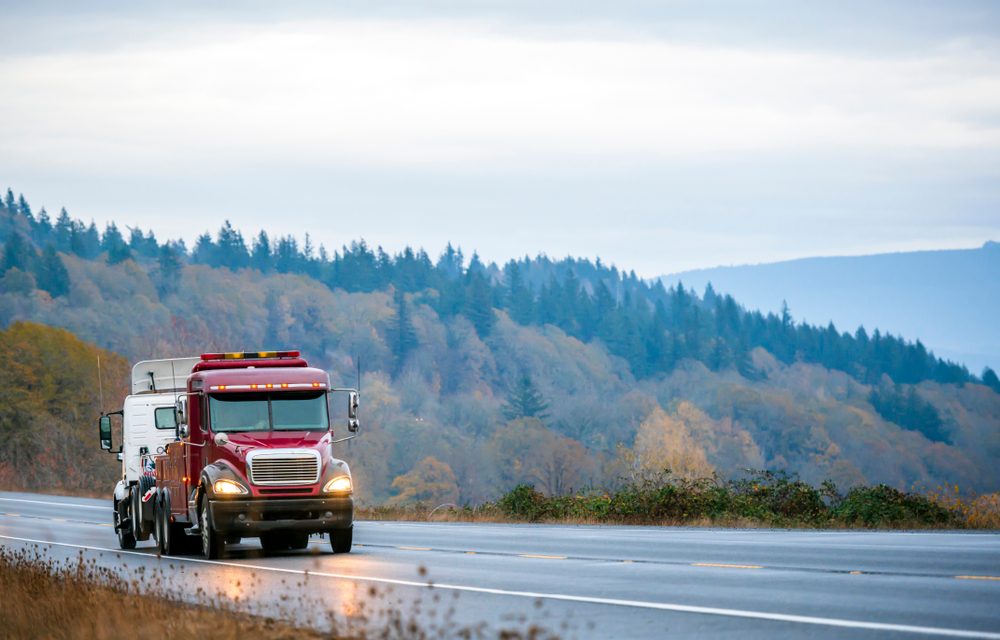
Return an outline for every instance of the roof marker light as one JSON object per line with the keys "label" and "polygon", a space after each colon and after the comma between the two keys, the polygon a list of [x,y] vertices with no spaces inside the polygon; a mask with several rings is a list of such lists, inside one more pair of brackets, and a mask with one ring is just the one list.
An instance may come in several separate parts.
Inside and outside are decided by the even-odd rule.
{"label": "roof marker light", "polygon": [[300,351],[296,350],[290,350],[286,351],[270,351],[248,352],[203,353],[200,357],[202,361],[219,360],[242,359],[261,359],[284,358],[295,358],[300,356]]}

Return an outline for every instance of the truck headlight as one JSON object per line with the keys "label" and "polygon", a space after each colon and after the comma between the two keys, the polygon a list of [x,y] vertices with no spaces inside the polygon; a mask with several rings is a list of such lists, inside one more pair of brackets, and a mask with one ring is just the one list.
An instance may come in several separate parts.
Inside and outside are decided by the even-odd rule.
{"label": "truck headlight", "polygon": [[326,493],[348,493],[352,491],[352,484],[350,476],[338,476],[327,482],[323,490]]}
{"label": "truck headlight", "polygon": [[214,482],[213,487],[214,493],[217,495],[243,495],[249,493],[246,487],[239,483],[228,479],[221,479]]}

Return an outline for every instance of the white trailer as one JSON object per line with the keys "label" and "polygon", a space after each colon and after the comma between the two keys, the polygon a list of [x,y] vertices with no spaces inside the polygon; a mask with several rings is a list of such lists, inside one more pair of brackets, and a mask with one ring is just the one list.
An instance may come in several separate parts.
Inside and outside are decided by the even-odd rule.
{"label": "white trailer", "polygon": [[133,549],[137,541],[148,540],[154,527],[153,489],[155,482],[154,456],[162,454],[167,444],[177,439],[175,405],[177,397],[186,390],[186,381],[199,357],[139,361],[132,369],[131,394],[125,398],[122,410],[101,417],[99,428],[102,448],[111,452],[111,415],[122,415],[122,442],[117,452],[122,464],[122,477],[114,488],[114,524],[122,549]]}

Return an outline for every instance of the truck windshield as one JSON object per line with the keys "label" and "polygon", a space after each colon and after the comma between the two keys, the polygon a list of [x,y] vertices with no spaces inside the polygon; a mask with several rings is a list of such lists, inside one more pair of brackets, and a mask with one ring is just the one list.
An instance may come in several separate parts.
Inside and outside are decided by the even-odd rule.
{"label": "truck windshield", "polygon": [[282,430],[327,430],[329,425],[327,402],[324,391],[303,392],[257,393],[235,393],[210,395],[210,409],[211,429],[215,432],[236,432]]}

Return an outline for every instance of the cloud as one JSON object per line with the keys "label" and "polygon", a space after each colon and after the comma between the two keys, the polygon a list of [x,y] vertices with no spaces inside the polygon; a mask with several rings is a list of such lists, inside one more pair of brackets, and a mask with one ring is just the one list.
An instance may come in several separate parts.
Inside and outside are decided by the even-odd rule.
{"label": "cloud", "polygon": [[869,58],[842,54],[678,44],[669,41],[557,36],[499,28],[486,22],[463,20],[410,22],[330,19],[314,23],[288,22],[267,26],[217,24],[172,31],[113,50],[6,55],[0,61],[5,97],[0,106],[0,154],[30,162],[90,163],[94,160],[125,170],[147,170],[203,163],[273,161],[463,168],[581,158],[670,158],[753,151],[865,149],[874,150],[996,149],[1000,144],[1000,59],[960,43],[905,57]]}
{"label": "cloud", "polygon": [[540,252],[601,257],[646,275],[716,264],[891,249],[980,244],[1000,231],[1000,57],[995,39],[967,36],[943,15],[940,34],[925,13],[912,33],[894,33],[892,15],[877,23],[799,14],[781,36],[768,20],[743,14],[719,24],[696,15],[684,23],[628,21],[574,23],[456,14],[374,17],[361,11],[302,20],[300,11],[276,16],[193,15],[140,6],[133,14],[47,14],[31,9],[13,25],[21,46],[0,41],[0,179],[52,211],[65,203],[74,215],[154,228],[161,237],[193,236],[230,218],[247,232],[262,227],[280,235],[307,229],[329,248],[362,236],[393,251],[409,243],[436,252],[450,239],[493,260]]}

